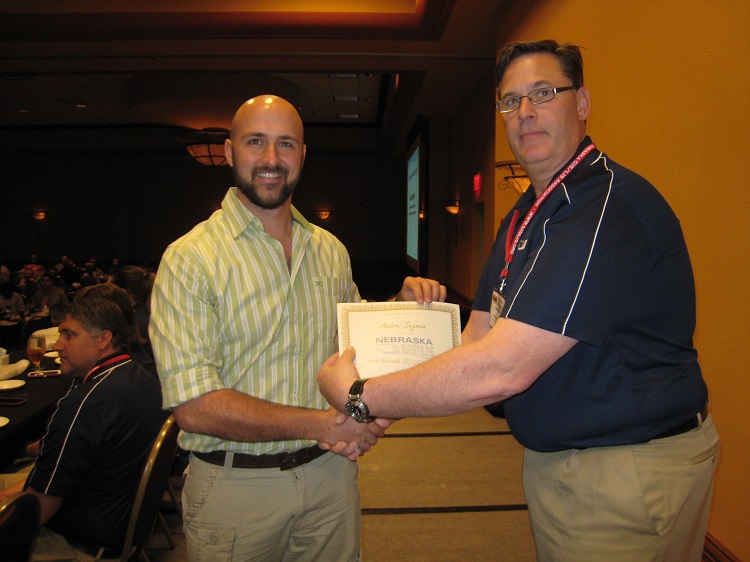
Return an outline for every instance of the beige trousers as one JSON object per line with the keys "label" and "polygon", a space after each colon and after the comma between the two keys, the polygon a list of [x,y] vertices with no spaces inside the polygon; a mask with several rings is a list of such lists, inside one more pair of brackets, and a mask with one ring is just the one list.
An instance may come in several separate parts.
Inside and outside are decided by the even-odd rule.
{"label": "beige trousers", "polygon": [[700,427],[680,435],[636,445],[543,453],[525,450],[523,480],[538,560],[544,562],[700,562],[711,500],[714,473],[720,448],[719,435],[710,414]]}
{"label": "beige trousers", "polygon": [[231,467],[232,454],[228,454],[224,467],[213,465],[191,455],[183,492],[183,518],[190,562],[310,561],[351,562],[359,560],[361,516],[357,464],[330,452],[296,469],[282,471],[278,469],[236,469]]}

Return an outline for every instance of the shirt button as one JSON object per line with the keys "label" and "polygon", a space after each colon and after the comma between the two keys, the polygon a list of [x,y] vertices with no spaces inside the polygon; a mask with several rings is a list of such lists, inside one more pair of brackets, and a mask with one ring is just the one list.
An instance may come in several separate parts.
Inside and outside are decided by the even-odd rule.
{"label": "shirt button", "polygon": [[215,531],[211,533],[209,538],[211,542],[215,544],[218,543],[219,539],[219,533]]}

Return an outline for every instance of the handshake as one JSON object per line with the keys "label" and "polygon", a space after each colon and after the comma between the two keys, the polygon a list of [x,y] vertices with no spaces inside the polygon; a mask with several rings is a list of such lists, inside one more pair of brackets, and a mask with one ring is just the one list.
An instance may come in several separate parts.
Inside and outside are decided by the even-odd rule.
{"label": "handshake", "polygon": [[329,424],[330,436],[318,441],[318,446],[322,449],[344,456],[350,460],[355,461],[371,449],[384,434],[386,430],[394,420],[378,418],[366,423],[360,423],[353,418],[330,407],[324,414],[329,418]]}
{"label": "handshake", "polygon": [[[365,405],[362,410],[347,408],[347,402],[337,403],[329,386],[321,386],[321,391],[330,403],[336,405],[325,412],[332,418],[334,438],[317,442],[322,450],[329,450],[337,454],[344,456],[353,461],[367,452],[377,443],[378,438],[383,436],[386,430],[395,420],[384,418],[371,418]],[[328,359],[321,369],[321,373],[339,363],[339,367],[347,370],[345,385],[361,380],[353,363],[355,355],[354,349],[350,347],[340,357],[336,353]],[[361,382],[359,390],[353,391],[357,394],[361,393],[365,382]],[[318,378],[321,383],[320,372]]]}

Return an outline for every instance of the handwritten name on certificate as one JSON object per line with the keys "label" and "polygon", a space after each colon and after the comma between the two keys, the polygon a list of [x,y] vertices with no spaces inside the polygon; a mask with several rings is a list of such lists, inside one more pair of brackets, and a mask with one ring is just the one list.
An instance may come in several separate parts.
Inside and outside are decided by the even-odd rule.
{"label": "handwritten name on certificate", "polygon": [[419,304],[415,302],[380,302],[376,303],[338,303],[339,348],[341,353],[351,345],[356,349],[356,365],[361,378],[367,378],[381,375],[404,369],[420,363],[461,344],[461,329],[459,305],[444,303]]}

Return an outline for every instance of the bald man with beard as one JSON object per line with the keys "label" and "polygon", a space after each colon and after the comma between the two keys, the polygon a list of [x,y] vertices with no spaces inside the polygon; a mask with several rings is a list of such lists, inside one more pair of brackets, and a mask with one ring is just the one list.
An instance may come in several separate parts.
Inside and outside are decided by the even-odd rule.
{"label": "bald man with beard", "polygon": [[[246,101],[236,113],[225,148],[227,160],[234,170],[236,185],[227,192],[220,210],[167,248],[159,269],[152,297],[151,337],[162,384],[165,406],[172,409],[181,428],[180,445],[191,453],[183,494],[184,518],[190,560],[358,560],[360,551],[360,506],[356,459],[374,445],[389,421],[360,423],[331,409],[319,392],[315,376],[320,365],[337,349],[336,303],[360,301],[346,248],[332,234],[308,222],[292,204],[292,196],[301,175],[306,153],[302,120],[294,107],[283,98],[265,94]],[[424,278],[406,278],[398,299],[425,302],[445,299],[445,287]]]}

